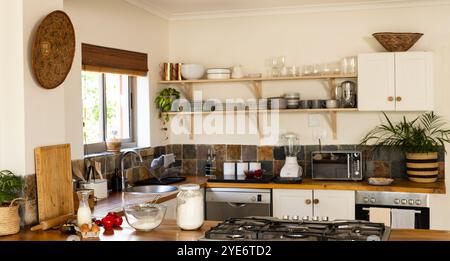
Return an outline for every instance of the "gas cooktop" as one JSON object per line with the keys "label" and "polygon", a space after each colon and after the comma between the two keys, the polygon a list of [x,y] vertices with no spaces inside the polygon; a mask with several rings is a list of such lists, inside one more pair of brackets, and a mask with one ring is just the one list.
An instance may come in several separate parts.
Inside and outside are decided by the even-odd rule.
{"label": "gas cooktop", "polygon": [[227,240],[248,241],[252,240],[271,241],[384,241],[388,240],[390,233],[390,228],[381,223],[371,223],[367,221],[351,221],[347,220],[325,221],[282,220],[274,218],[250,217],[248,218],[233,218],[221,223],[207,231],[203,240]]}

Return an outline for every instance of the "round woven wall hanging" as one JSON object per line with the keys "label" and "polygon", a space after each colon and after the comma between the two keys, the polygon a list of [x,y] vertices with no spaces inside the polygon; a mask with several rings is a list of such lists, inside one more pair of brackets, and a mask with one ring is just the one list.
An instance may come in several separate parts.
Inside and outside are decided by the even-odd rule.
{"label": "round woven wall hanging", "polygon": [[54,11],[44,18],[37,30],[32,49],[32,63],[33,71],[37,80],[42,87],[48,89],[54,89],[64,82],[71,68],[73,62],[75,51],[75,34],[72,22],[71,21],[67,14],[62,11]]}

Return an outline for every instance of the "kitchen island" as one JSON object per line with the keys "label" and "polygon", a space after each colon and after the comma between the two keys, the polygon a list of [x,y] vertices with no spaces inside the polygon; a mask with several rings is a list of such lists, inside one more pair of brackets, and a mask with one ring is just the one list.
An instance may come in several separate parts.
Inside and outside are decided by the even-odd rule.
{"label": "kitchen island", "polygon": [[[124,221],[123,229],[104,232],[103,227],[98,240],[103,241],[196,241],[202,238],[207,230],[218,224],[218,222],[210,221],[206,221],[200,230],[194,231],[183,231],[178,228],[175,220],[165,220],[162,225],[153,231],[149,232],[139,232],[130,227]],[[393,229],[391,233],[389,241],[450,241],[450,231],[422,230],[401,230]],[[66,241],[68,236],[56,230],[33,232],[27,230],[23,230],[18,234],[4,237],[0,237],[0,241]]]}

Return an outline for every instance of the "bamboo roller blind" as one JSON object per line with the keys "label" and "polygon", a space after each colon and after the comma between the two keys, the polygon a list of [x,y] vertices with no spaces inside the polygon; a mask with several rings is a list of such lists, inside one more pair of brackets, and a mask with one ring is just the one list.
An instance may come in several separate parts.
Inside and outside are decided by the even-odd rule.
{"label": "bamboo roller blind", "polygon": [[82,64],[83,70],[107,73],[117,73],[138,76],[147,76],[148,70],[148,56],[147,54],[99,46],[82,43]]}

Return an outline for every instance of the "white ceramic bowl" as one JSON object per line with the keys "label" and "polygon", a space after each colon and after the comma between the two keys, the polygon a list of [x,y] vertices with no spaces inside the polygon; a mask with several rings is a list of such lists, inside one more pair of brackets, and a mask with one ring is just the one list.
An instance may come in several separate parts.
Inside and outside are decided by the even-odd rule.
{"label": "white ceramic bowl", "polygon": [[207,74],[207,76],[208,79],[217,80],[229,79],[231,78],[231,74],[219,73],[211,73]]}
{"label": "white ceramic bowl", "polygon": [[181,68],[181,73],[183,78],[187,80],[192,80],[201,79],[205,73],[205,69],[203,65],[199,64],[183,64]]}

